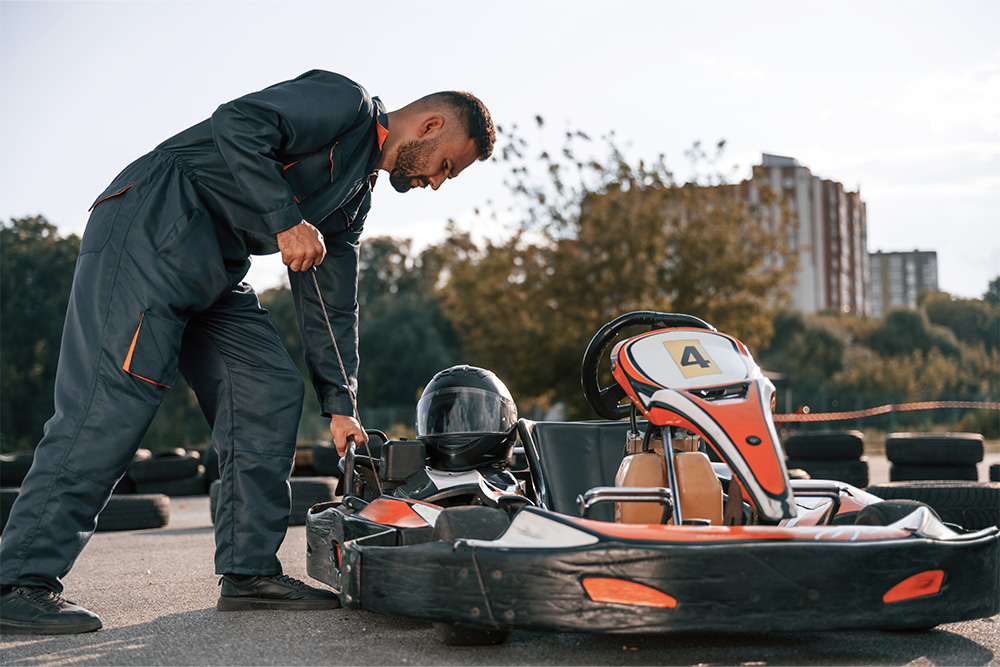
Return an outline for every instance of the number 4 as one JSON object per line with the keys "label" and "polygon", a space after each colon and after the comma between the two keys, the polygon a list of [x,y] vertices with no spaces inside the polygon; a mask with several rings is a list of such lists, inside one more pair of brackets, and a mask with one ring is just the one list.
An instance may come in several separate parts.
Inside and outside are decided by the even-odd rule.
{"label": "number 4", "polygon": [[680,362],[680,366],[691,366],[696,365],[703,369],[711,366],[711,362],[702,357],[698,349],[694,346],[689,345],[684,348]]}

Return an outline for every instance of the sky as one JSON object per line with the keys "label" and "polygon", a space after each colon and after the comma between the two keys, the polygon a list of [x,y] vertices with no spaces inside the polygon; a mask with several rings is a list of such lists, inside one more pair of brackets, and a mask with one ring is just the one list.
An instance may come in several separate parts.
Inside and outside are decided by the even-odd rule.
{"label": "sky", "polygon": [[[599,0],[468,0],[463,2],[299,1],[0,2],[0,220],[42,214],[64,234],[83,233],[90,204],[121,169],[168,137],[208,117],[219,104],[315,68],[334,70],[359,82],[392,110],[436,89],[466,89],[484,100],[499,126],[530,128],[539,113],[553,138],[569,127],[597,136],[613,131],[633,159],[666,156],[667,165],[683,180],[688,163],[683,153],[695,142],[727,141],[723,162],[741,179],[765,152],[793,157],[819,177],[840,182],[867,202],[868,251],[937,251],[939,288],[963,298],[980,298],[1000,271],[1000,39],[1000,1],[935,1]],[[442,239],[448,218],[472,226],[483,236],[503,235],[502,228],[475,221],[474,209],[509,199],[503,163],[478,163],[438,190],[398,194],[384,181],[375,191],[365,234],[413,238],[417,246]],[[256,259],[248,279],[259,291],[282,283],[285,271],[276,255]]]}

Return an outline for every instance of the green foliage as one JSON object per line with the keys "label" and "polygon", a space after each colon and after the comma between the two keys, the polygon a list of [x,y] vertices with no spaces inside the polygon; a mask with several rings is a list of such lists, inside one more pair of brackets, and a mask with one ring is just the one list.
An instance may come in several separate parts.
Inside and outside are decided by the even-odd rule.
{"label": "green foliage", "polygon": [[60,236],[55,226],[41,216],[10,220],[0,228],[0,319],[3,323],[0,332],[0,437],[4,450],[31,449],[41,437],[43,424],[53,414],[53,387],[62,331],[80,240],[76,235]]}
{"label": "green foliage", "polygon": [[[930,292],[922,294],[920,305],[931,323],[943,326],[950,330],[957,339],[969,345],[983,344],[987,349],[997,349],[1000,345],[1000,305],[989,301],[991,292],[988,291],[983,300],[973,299],[957,299],[944,292]],[[999,281],[995,280],[991,284],[991,289]]]}
{"label": "green foliage", "polygon": [[924,310],[894,309],[887,314],[881,327],[875,330],[867,340],[867,345],[875,352],[889,356],[901,356],[916,351],[927,353],[934,349],[946,356],[955,357],[960,356],[960,349],[955,334],[945,327],[931,324]]}
{"label": "green foliage", "polygon": [[[987,348],[982,342],[966,343],[949,327],[932,323],[924,310],[895,310],[883,320],[826,314],[806,316],[792,311],[781,313],[775,320],[775,334],[761,358],[763,367],[783,373],[793,392],[800,400],[805,396],[853,397],[867,407],[889,402],[912,402],[928,400],[997,400],[1000,395],[1000,350]],[[962,305],[963,312],[978,312],[979,304]]]}
{"label": "green foliage", "polygon": [[436,250],[416,254],[409,239],[402,240],[383,236],[365,240],[361,246],[358,302],[360,307],[359,344],[359,408],[404,407],[411,413],[424,386],[437,371],[464,362],[450,322],[444,315],[432,291],[439,265]]}

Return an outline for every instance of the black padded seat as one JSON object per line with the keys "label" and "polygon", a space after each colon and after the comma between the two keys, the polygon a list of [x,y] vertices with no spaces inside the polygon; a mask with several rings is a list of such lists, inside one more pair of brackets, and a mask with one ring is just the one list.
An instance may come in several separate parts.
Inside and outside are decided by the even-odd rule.
{"label": "black padded seat", "polygon": [[[590,421],[568,422],[534,421],[521,418],[518,423],[519,435],[529,462],[532,478],[540,507],[576,517],[580,515],[576,498],[593,487],[614,486],[616,474],[623,458],[630,425],[629,421]],[[614,515],[613,503],[603,503],[592,508],[591,518],[612,522]]]}

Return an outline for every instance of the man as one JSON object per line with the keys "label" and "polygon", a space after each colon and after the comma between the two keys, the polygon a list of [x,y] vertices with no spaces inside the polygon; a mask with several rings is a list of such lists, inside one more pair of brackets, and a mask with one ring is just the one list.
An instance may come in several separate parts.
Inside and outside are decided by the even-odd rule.
{"label": "man", "polygon": [[[222,576],[218,610],[331,608],[339,605],[335,595],[284,576],[276,554],[286,532],[290,505],[289,478],[303,394],[302,380],[250,286],[243,282],[251,255],[279,252],[288,267],[309,373],[338,451],[345,454],[349,439],[367,440],[353,413],[351,395],[356,390],[358,245],[378,170],[388,171],[391,185],[399,192],[430,186],[434,190],[492,152],[495,135],[489,112],[477,98],[461,92],[435,93],[390,113],[356,83],[331,72],[314,71],[222,105],[209,119],[171,138],[126,168],[96,201],[83,237],[68,309],[56,379],[55,407],[0,542],[0,628],[5,633],[48,634],[93,631],[102,626],[95,614],[62,598],[62,580],[93,533],[97,517],[128,466],[178,368],[192,387],[211,426],[222,478],[216,518],[216,571]],[[323,313],[329,314],[348,378],[346,383]],[[314,278],[326,303],[319,303]]]}

